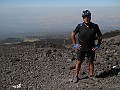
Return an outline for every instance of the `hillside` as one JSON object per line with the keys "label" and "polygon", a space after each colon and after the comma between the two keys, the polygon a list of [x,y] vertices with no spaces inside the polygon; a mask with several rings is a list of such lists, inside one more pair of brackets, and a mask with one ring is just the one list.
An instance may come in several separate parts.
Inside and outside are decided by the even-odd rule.
{"label": "hillside", "polygon": [[[66,32],[64,33],[52,33],[44,35],[38,36],[28,36],[23,38],[19,38],[9,37],[3,40],[0,40],[0,45],[7,44],[14,44],[26,42],[32,42],[45,41],[50,42],[48,41],[53,41],[55,43],[58,41],[62,42],[64,44],[71,44],[71,37],[70,39],[71,32]],[[119,35],[120,35],[120,30],[114,30],[116,31],[112,31],[104,33],[103,34],[103,38],[108,38],[113,37]]]}
{"label": "hillside", "polygon": [[81,72],[79,75],[81,79],[77,83],[73,83],[73,78],[75,73],[76,51],[72,46],[71,44],[69,45],[63,46],[63,43],[60,42],[63,40],[55,41],[57,43],[52,43],[53,41],[52,40],[35,42],[26,42],[17,44],[9,45],[1,45],[0,48],[0,90],[52,90],[120,90],[120,39],[120,35],[118,35],[113,37],[104,39],[103,40],[101,47],[99,51],[96,51],[95,70],[95,79],[93,80],[88,78],[89,73],[89,69],[87,60],[84,61],[81,68]]}
{"label": "hillside", "polygon": [[13,44],[23,42],[23,40],[19,38],[17,38],[9,37],[5,39],[0,42],[0,44]]}

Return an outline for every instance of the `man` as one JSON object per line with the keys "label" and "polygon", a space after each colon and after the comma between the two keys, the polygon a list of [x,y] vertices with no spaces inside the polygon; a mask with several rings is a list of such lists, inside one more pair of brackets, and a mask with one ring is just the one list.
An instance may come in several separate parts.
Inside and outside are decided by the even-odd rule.
{"label": "man", "polygon": [[[102,35],[98,25],[94,23],[91,22],[91,12],[88,10],[84,10],[86,11],[83,11],[82,15],[83,19],[83,23],[78,24],[74,31],[72,32],[71,36],[72,42],[74,45],[74,46],[77,50],[77,55],[76,70],[75,81],[73,82],[78,82],[79,78],[78,76],[81,65],[86,55],[89,61],[89,69],[90,69],[89,71],[90,77],[93,76],[94,68],[94,62],[95,52],[100,46],[102,39]],[[78,44],[76,44],[76,40],[75,36],[78,32],[79,33],[78,38]],[[97,39],[98,41],[96,46],[95,44],[96,35],[97,35]]]}

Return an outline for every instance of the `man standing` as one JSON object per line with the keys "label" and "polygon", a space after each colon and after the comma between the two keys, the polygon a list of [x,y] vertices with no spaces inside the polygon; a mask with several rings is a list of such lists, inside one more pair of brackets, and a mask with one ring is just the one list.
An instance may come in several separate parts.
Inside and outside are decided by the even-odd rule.
{"label": "man standing", "polygon": [[[91,12],[89,10],[85,10],[85,12],[84,10],[82,14],[83,22],[83,23],[78,24],[74,31],[72,32],[71,36],[72,42],[74,45],[74,46],[77,50],[77,55],[76,70],[75,81],[73,82],[78,82],[79,78],[78,76],[80,69],[82,63],[86,55],[87,55],[87,57],[89,61],[89,65],[90,73],[89,71],[90,77],[93,76],[94,68],[94,62],[95,52],[100,46],[102,39],[102,35],[98,25],[94,23],[91,22]],[[77,45],[75,36],[78,32],[79,36],[78,34],[78,43]],[[96,36],[97,34],[97,38],[98,42],[96,46],[95,43],[95,42]]]}

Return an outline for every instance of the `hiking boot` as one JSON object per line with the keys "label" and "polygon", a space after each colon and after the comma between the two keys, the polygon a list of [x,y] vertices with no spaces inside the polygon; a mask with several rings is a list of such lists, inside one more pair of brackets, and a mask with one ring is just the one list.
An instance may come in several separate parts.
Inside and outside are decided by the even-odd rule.
{"label": "hiking boot", "polygon": [[94,75],[90,75],[89,78],[89,79],[94,81],[98,80]]}
{"label": "hiking boot", "polygon": [[75,83],[77,83],[79,81],[79,77],[77,76],[76,76],[73,81]]}

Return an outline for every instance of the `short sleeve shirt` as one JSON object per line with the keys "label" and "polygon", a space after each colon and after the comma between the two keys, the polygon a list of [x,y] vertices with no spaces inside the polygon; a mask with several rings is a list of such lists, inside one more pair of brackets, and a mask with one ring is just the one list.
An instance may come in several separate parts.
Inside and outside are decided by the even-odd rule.
{"label": "short sleeve shirt", "polygon": [[81,41],[88,42],[92,42],[96,39],[95,38],[96,35],[100,36],[101,34],[101,32],[98,25],[91,22],[88,28],[83,22],[81,27],[81,23],[80,25],[79,23],[73,32],[76,34],[79,33],[79,38]]}
{"label": "short sleeve shirt", "polygon": [[79,33],[78,36],[79,45],[80,43],[82,45],[81,50],[91,50],[91,49],[95,44],[95,37],[96,35],[100,36],[101,34],[101,32],[98,25],[91,22],[88,28],[83,22],[81,27],[81,23],[80,25],[79,23],[73,32],[75,33],[75,36],[78,32]]}

